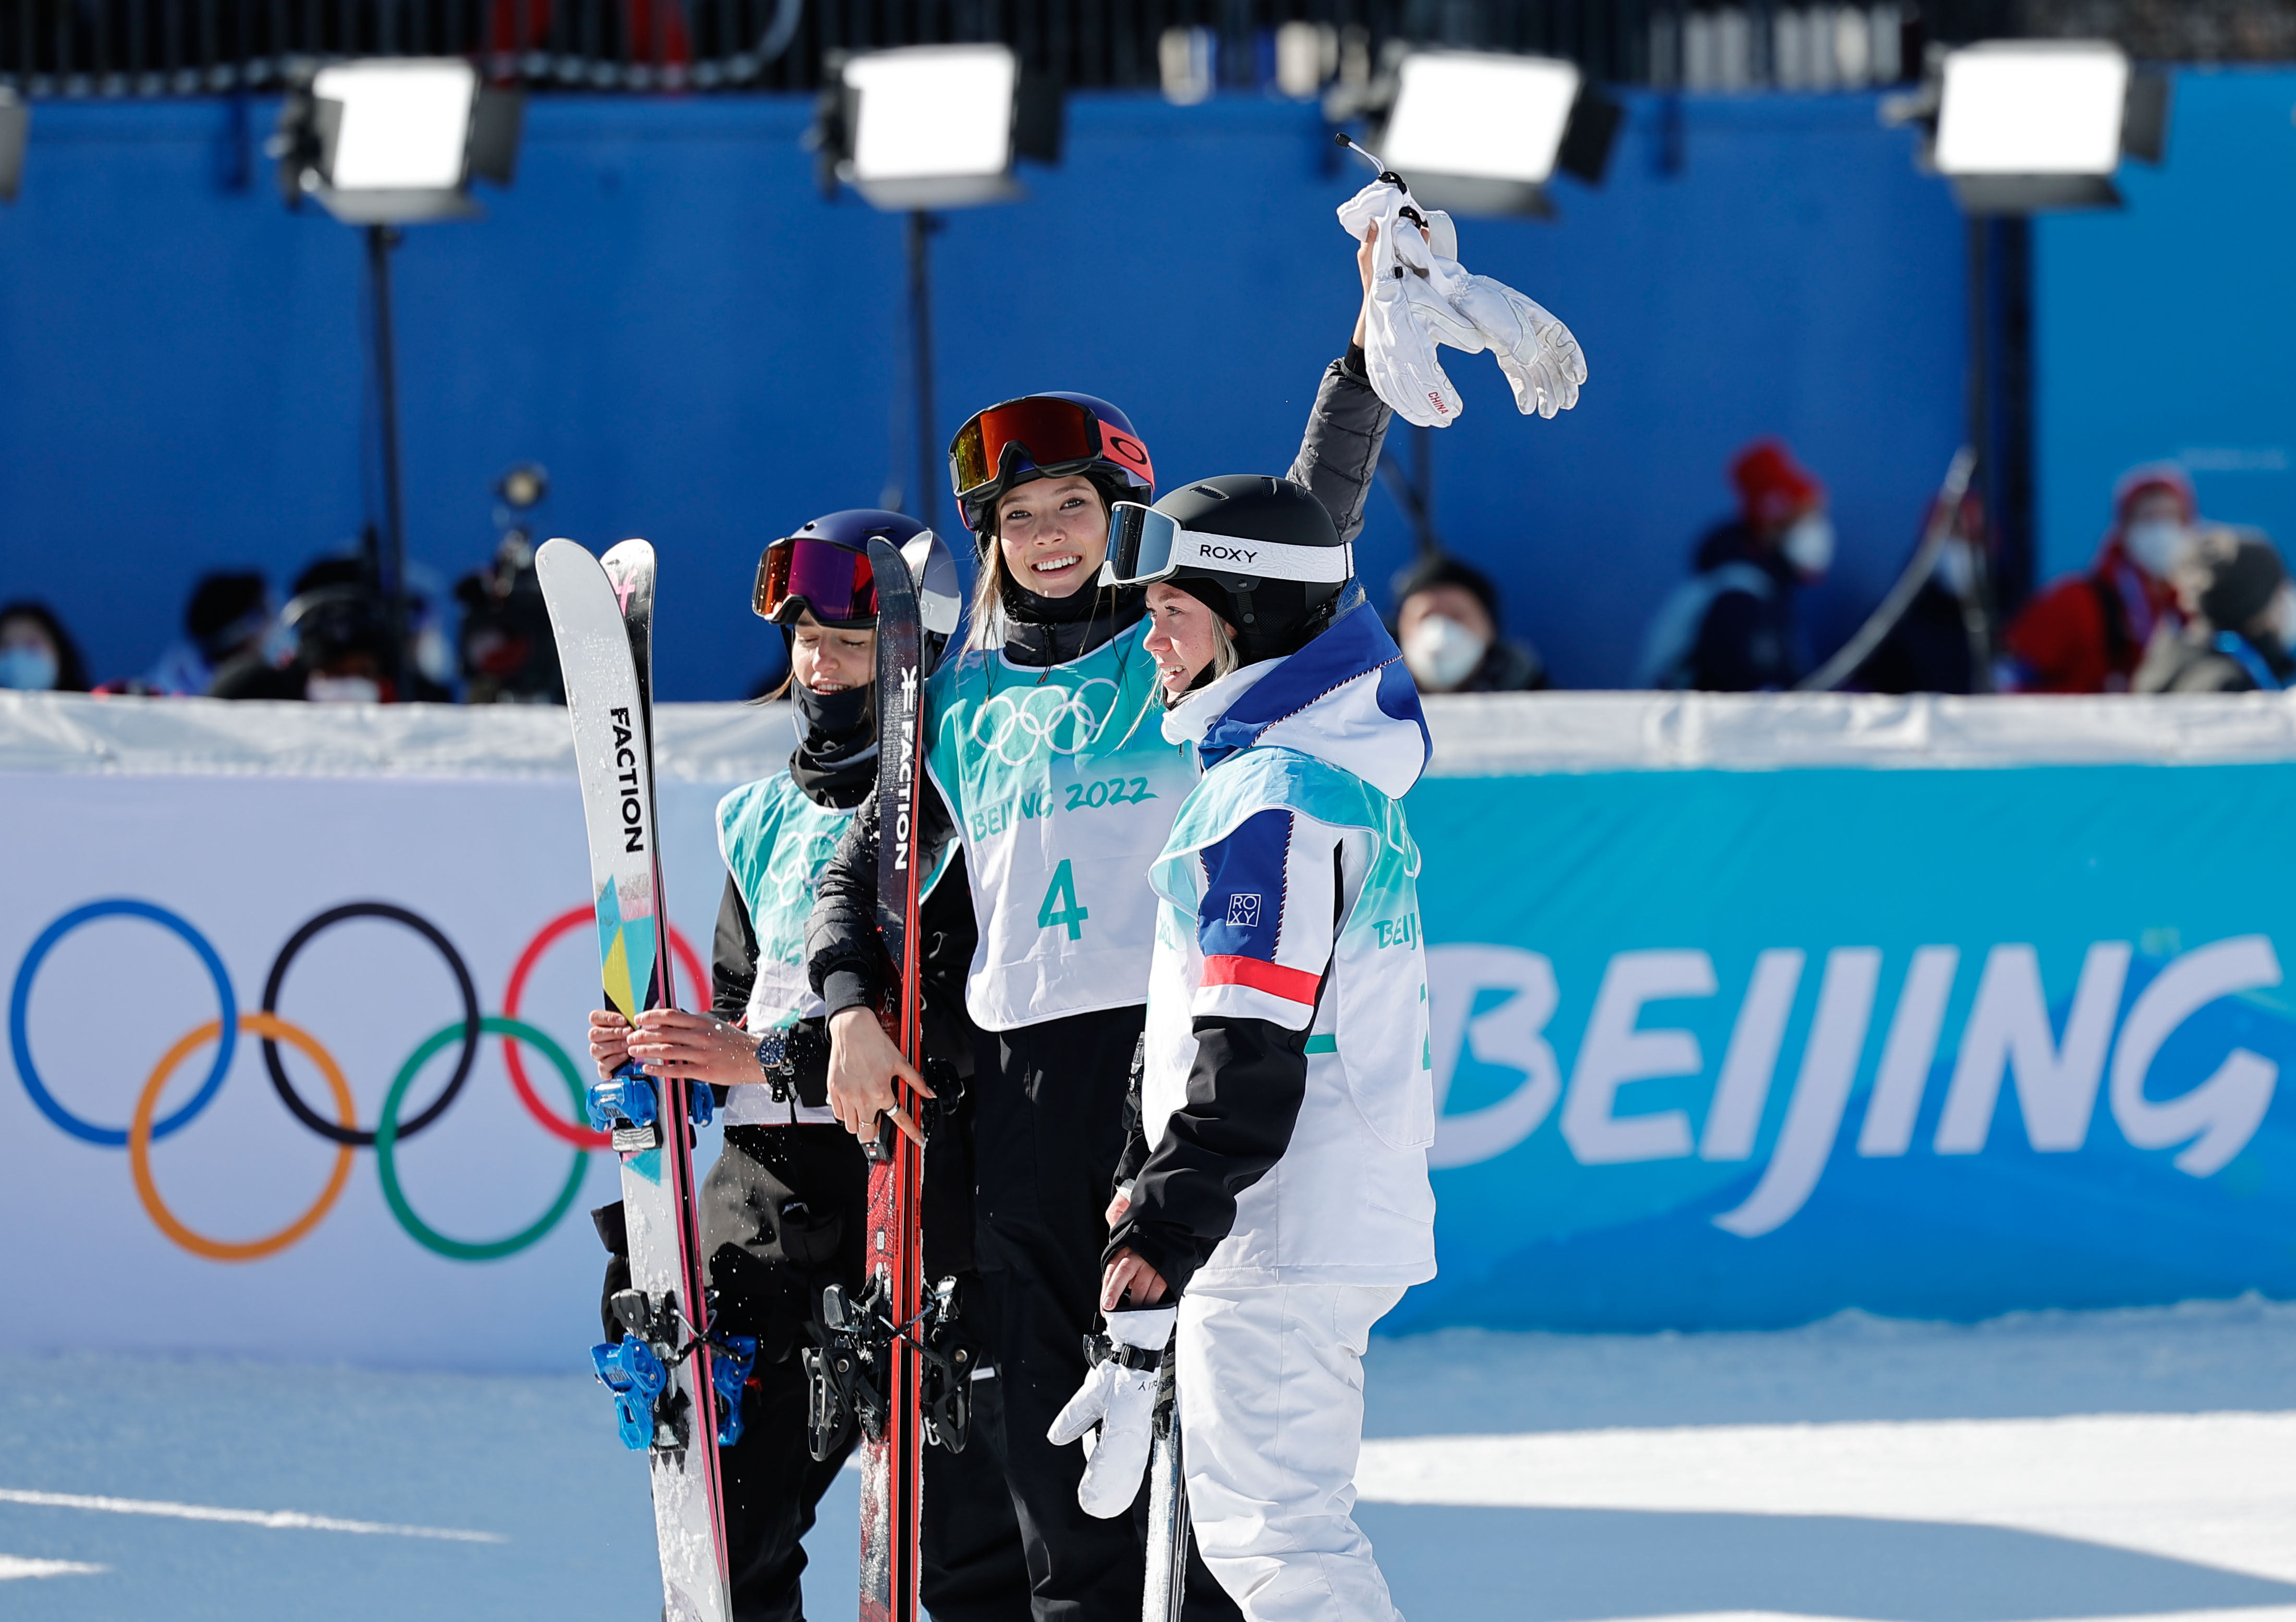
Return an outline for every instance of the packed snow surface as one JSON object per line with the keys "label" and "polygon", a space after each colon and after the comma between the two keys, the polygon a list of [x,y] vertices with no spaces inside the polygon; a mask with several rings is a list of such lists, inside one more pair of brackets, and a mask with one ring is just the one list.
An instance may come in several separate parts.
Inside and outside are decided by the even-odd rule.
{"label": "packed snow surface", "polygon": [[[1464,1614],[1568,1622],[1647,1618],[1860,1618],[1882,1622],[2030,1622],[2087,1616],[2296,1622],[2296,1307],[2251,1301],[2118,1313],[2029,1315],[1972,1326],[1890,1323],[1853,1315],[1780,1333],[1596,1337],[1456,1331],[1375,1342],[1367,1364],[1369,1419],[1359,1511],[1405,1615],[1427,1622]],[[661,1606],[644,1465],[619,1447],[604,1392],[581,1378],[509,1379],[91,1356],[18,1363],[0,1402],[0,1614],[35,1618],[651,1618]],[[856,1477],[846,1472],[808,1542],[808,1612],[817,1622],[855,1614]]]}

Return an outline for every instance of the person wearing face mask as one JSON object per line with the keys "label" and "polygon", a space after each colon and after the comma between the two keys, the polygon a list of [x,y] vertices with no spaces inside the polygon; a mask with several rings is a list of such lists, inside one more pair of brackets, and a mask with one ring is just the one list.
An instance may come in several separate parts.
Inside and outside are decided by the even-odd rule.
{"label": "person wearing face mask", "polygon": [[1462,561],[1439,553],[1423,555],[1396,577],[1392,587],[1398,605],[1393,629],[1410,673],[1422,693],[1529,691],[1549,684],[1544,665],[1532,647],[1502,635],[1496,588],[1486,574]]}
{"label": "person wearing face mask", "polygon": [[2166,463],[2140,465],[2123,475],[2114,489],[2114,520],[2089,570],[2052,583],[2018,614],[2003,635],[2004,654],[1997,684],[2004,691],[2055,692],[2128,692],[2148,645],[2162,624],[2179,618],[2172,578],[2197,520],[2197,503],[2191,481],[2181,467]]}
{"label": "person wearing face mask", "polygon": [[[824,1461],[810,1457],[803,1346],[823,1340],[817,1313],[823,1288],[834,1282],[858,1294],[865,1266],[867,1164],[827,1106],[824,1010],[804,974],[804,932],[817,876],[876,782],[879,751],[873,703],[876,587],[866,544],[878,537],[902,549],[917,580],[928,670],[957,626],[963,602],[947,548],[912,517],[881,510],[847,510],[816,518],[765,549],[751,603],[784,640],[799,743],[785,769],[729,792],[717,807],[718,846],[727,869],[714,939],[709,1012],[647,1011],[632,1025],[611,1009],[591,1013],[591,1053],[603,1076],[633,1058],[650,1074],[710,1085],[726,1126],[725,1145],[700,1191],[704,1247],[715,1324],[759,1342],[740,1409],[741,1435],[720,1450],[734,1618],[739,1622],[800,1622],[802,1540],[854,1440]],[[922,1596],[934,1617],[951,1622],[1016,1622],[1027,1614],[1029,1573],[991,1448],[970,1445],[961,1454],[927,1449]],[[960,1000],[972,934],[957,855],[929,883],[922,915],[929,1052],[968,1071],[973,1045]],[[924,1225],[927,1274],[971,1287],[970,1122],[961,1101],[935,1138],[927,1172]],[[622,1337],[608,1302],[628,1282],[627,1235],[619,1202],[593,1215],[611,1253],[601,1313],[608,1339]],[[976,1394],[975,1425],[996,1394]]]}
{"label": "person wearing face mask", "polygon": [[1795,607],[1800,590],[1823,578],[1832,562],[1835,542],[1824,486],[1780,440],[1765,439],[1742,450],[1728,470],[1741,503],[1740,516],[1709,531],[1694,552],[1693,577],[1667,599],[1651,625],[1638,669],[1637,684],[1648,687],[1735,692],[1791,689],[1808,665]]}
{"label": "person wearing face mask", "polygon": [[45,604],[28,599],[0,604],[0,689],[33,692],[88,692],[90,684],[86,665],[78,647],[60,619]]}
{"label": "person wearing face mask", "polygon": [[[927,688],[928,781],[916,844],[924,859],[952,837],[963,847],[979,936],[965,999],[980,1035],[975,1077],[979,1251],[986,1310],[969,1321],[987,1331],[1003,1402],[1001,1443],[1008,1487],[1027,1542],[1035,1622],[1134,1622],[1143,1605],[1144,1518],[1097,1519],[1078,1503],[1079,1450],[1051,1442],[1046,1430],[1086,1371],[1084,1341],[1094,1327],[1108,1193],[1125,1141],[1129,1074],[1142,1030],[1157,913],[1146,879],[1193,776],[1184,746],[1162,734],[1156,660],[1146,650],[1142,590],[1101,584],[1112,504],[1152,496],[1153,471],[1146,443],[1120,410],[1090,396],[1054,392],[1006,401],[968,418],[950,446],[952,486],[981,552],[968,647],[943,665]],[[893,1076],[921,1085],[870,1012],[881,974],[875,917],[879,839],[873,807],[865,807],[822,878],[808,943],[813,984],[830,1012],[832,1109],[865,1138],[894,1110]],[[1368,382],[1360,313],[1352,345],[1324,370],[1291,476],[1320,504],[1340,537],[1357,533],[1390,414]],[[1234,1617],[1234,1605],[1197,1561],[1192,1561],[1186,1599],[1191,1618]],[[1359,287],[1369,287],[1375,235],[1356,255]]]}
{"label": "person wearing face mask", "polygon": [[2215,525],[2199,531],[2172,572],[2182,621],[2163,620],[2133,679],[2132,690],[2140,693],[2221,692],[2286,690],[2296,673],[2296,589],[2276,547],[2259,532]]}

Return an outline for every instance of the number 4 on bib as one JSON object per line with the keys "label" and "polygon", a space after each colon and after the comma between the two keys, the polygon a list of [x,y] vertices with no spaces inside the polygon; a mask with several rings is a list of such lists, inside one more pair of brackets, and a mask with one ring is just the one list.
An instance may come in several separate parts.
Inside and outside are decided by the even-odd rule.
{"label": "number 4 on bib", "polygon": [[1079,904],[1076,892],[1070,860],[1062,858],[1055,870],[1049,888],[1039,908],[1038,921],[1041,930],[1065,926],[1069,940],[1079,940],[1083,924],[1089,916],[1088,910]]}

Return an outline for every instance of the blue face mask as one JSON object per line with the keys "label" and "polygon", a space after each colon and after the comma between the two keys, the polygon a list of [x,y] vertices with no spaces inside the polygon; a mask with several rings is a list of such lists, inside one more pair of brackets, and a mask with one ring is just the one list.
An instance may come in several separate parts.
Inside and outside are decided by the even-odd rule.
{"label": "blue face mask", "polygon": [[0,688],[25,691],[50,691],[54,689],[59,676],[58,664],[54,655],[44,649],[20,643],[0,648]]}

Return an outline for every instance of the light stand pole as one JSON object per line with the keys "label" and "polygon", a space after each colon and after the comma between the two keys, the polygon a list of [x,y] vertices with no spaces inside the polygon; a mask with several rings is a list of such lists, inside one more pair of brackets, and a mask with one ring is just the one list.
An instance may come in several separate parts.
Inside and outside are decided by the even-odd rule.
{"label": "light stand pole", "polygon": [[934,394],[929,242],[931,234],[940,229],[940,223],[922,208],[909,210],[906,224],[908,291],[914,402],[915,457],[914,517],[929,529],[934,522],[934,487],[940,476],[934,438]]}
{"label": "light stand pole", "polygon": [[372,303],[372,341],[380,431],[384,523],[376,556],[369,560],[384,600],[390,649],[389,676],[402,697],[405,693],[406,635],[405,546],[397,408],[390,256],[401,234],[389,224],[370,224],[365,230]]}
{"label": "light stand pole", "polygon": [[[1991,259],[1988,237],[1992,224],[1990,217],[1972,213],[1966,220],[1969,347],[1966,397],[1966,442],[1975,454],[1972,484],[1991,545],[1999,547],[2005,540],[1997,501],[1998,457],[1992,434]],[[1987,545],[1966,546],[1972,576],[1960,602],[1971,662],[1970,690],[1973,694],[1994,692],[1993,672],[1995,603]]]}

